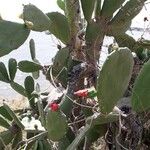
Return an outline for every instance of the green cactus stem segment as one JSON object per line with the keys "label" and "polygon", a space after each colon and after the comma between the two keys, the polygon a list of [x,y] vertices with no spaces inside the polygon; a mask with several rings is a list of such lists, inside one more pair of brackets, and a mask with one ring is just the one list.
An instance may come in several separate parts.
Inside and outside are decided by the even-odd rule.
{"label": "green cactus stem segment", "polygon": [[49,108],[46,116],[46,126],[48,133],[48,138],[53,141],[58,141],[63,138],[66,133],[68,128],[67,119],[65,115],[59,110],[57,111],[53,111],[50,109]]}

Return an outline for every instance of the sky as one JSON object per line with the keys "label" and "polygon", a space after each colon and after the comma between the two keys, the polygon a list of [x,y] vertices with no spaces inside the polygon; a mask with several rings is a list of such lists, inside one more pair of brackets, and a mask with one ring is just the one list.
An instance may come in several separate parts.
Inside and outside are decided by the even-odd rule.
{"label": "sky", "polygon": [[[19,22],[23,21],[17,17],[22,13],[22,8],[23,10],[22,4],[26,4],[31,3],[35,5],[44,12],[59,11],[60,11],[56,3],[57,0],[0,0],[0,13],[3,19],[13,21]],[[146,23],[149,24],[150,20],[150,3],[146,5],[141,12],[133,21],[132,27],[133,26],[138,27],[142,27],[147,26],[144,23],[143,18],[146,17],[149,19],[149,22]],[[150,2],[150,0],[146,1],[149,2]]]}
{"label": "sky", "polygon": [[26,4],[30,3],[35,5],[44,12],[59,11],[60,11],[56,3],[56,0],[0,0],[0,13],[3,19],[4,18],[6,20],[14,21],[18,22],[22,21],[17,17],[22,13],[23,8],[22,4]]}

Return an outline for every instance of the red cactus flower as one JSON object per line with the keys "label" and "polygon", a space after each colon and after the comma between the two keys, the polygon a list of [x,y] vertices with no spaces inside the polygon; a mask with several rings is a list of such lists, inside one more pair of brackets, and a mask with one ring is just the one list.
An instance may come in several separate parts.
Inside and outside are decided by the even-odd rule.
{"label": "red cactus flower", "polygon": [[59,105],[56,103],[54,102],[49,104],[49,108],[53,111],[57,111],[59,109]]}

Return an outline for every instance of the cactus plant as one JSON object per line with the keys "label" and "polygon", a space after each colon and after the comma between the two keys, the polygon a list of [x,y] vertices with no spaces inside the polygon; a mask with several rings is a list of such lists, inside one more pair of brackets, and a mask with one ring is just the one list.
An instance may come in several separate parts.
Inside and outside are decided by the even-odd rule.
{"label": "cactus plant", "polygon": [[90,1],[92,0],[81,0],[82,9],[84,14],[84,16],[87,21],[87,22],[91,21],[92,16],[95,4],[95,0]]}
{"label": "cactus plant", "polygon": [[24,129],[24,126],[16,115],[7,104],[4,103],[3,105],[6,110],[7,110],[10,115],[14,120],[17,125],[22,129]]}
{"label": "cactus plant", "polygon": [[1,80],[5,82],[9,83],[10,81],[7,70],[3,62],[0,62],[0,72]]}
{"label": "cactus plant", "polygon": [[20,71],[29,73],[30,72],[34,72],[42,69],[43,67],[39,64],[34,62],[23,60],[25,61],[21,61],[18,63],[18,67]]}
{"label": "cactus plant", "polygon": [[10,126],[10,125],[7,121],[6,119],[5,121],[5,117],[4,119],[1,115],[0,118],[0,126],[4,127],[5,128],[9,128]]}
{"label": "cactus plant", "polygon": [[34,86],[34,81],[32,77],[31,76],[27,76],[25,79],[24,84],[26,92],[26,94],[29,100],[29,103],[32,109],[33,108],[34,110],[35,106],[35,99],[32,95],[32,91],[33,92],[35,87]]}
{"label": "cactus plant", "polygon": [[132,100],[131,98],[133,110],[137,111],[135,112],[139,112],[146,111],[148,108],[149,110],[149,97],[150,95],[148,94],[149,92],[149,84],[150,78],[149,80],[150,64],[150,60],[145,64],[144,65],[139,74],[135,82],[134,89],[133,87]]}
{"label": "cactus plant", "polygon": [[[129,83],[131,77],[133,66],[133,57],[130,50],[127,48],[120,48],[120,49],[113,52],[109,55],[106,61],[103,66],[102,70],[100,71],[100,75],[98,79],[97,88],[99,102],[100,108],[102,113],[106,114],[110,113],[117,102],[123,95]],[[117,78],[116,80],[116,76],[117,74]]]}
{"label": "cactus plant", "polygon": [[30,39],[29,44],[31,57],[33,61],[36,57],[35,48],[35,43],[33,39]]}
{"label": "cactus plant", "polygon": [[0,106],[0,115],[1,115],[7,119],[7,120],[12,121],[12,117],[10,115],[4,107],[5,106]]}
{"label": "cactus plant", "polygon": [[26,97],[27,95],[24,87],[19,84],[15,82],[11,82],[10,85],[12,88],[20,94]]}
{"label": "cactus plant", "polygon": [[51,22],[51,24],[49,28],[50,33],[54,34],[56,38],[60,39],[64,44],[65,44],[69,43],[70,37],[70,28],[66,17],[60,13],[56,12],[53,12],[45,14],[50,18]]}
{"label": "cactus plant", "polygon": [[61,10],[62,9],[64,12],[65,10],[65,4],[64,0],[57,0],[57,4]]}
{"label": "cactus plant", "polygon": [[[0,19],[0,56],[4,56],[24,43],[31,30],[41,32],[47,30],[63,43],[63,47],[57,44],[58,50],[50,66],[42,66],[37,59],[34,40],[30,39],[29,46],[32,61],[27,60],[23,60],[17,63],[16,59],[10,59],[8,65],[8,72],[3,62],[0,63],[0,80],[9,84],[16,91],[26,97],[29,101],[30,107],[27,112],[16,115],[7,104],[0,107],[1,121],[1,125],[9,129],[4,133],[0,134],[0,145],[2,149],[12,141],[12,147],[18,149],[53,149],[53,143],[58,142],[54,145],[59,149],[65,149],[69,150],[80,149],[89,149],[91,144],[99,138],[105,135],[107,141],[111,143],[113,147],[118,148],[117,136],[118,126],[121,128],[120,133],[121,140],[130,138],[124,136],[122,127],[129,135],[128,128],[130,128],[134,135],[141,136],[141,125],[135,114],[131,111],[133,110],[137,112],[149,109],[148,96],[149,80],[148,76],[149,70],[149,61],[143,67],[134,85],[132,96],[132,106],[127,106],[123,104],[118,107],[117,102],[126,94],[125,91],[132,87],[129,82],[132,74],[133,62],[133,57],[131,51],[134,51],[140,59],[145,61],[148,59],[141,59],[143,53],[149,49],[149,44],[146,40],[140,41],[136,41],[131,37],[125,33],[129,28],[133,19],[140,11],[143,7],[146,0],[103,0],[57,0],[57,4],[65,13],[52,12],[45,14],[38,8],[32,4],[24,5],[22,18],[25,24],[14,23]],[[119,46],[108,56],[101,69],[97,65],[99,61],[102,44],[106,35],[114,37]],[[60,95],[57,99],[49,94],[41,92],[37,82],[36,88],[34,79],[39,77],[39,70],[43,73],[49,81],[53,84]],[[26,73],[32,73],[33,77],[27,76],[24,82],[24,86],[18,84],[15,80],[17,69]],[[92,97],[86,93],[78,94],[78,91],[88,91],[93,86],[95,90]],[[26,132],[27,144],[16,144],[23,138],[22,131]],[[136,143],[133,137],[129,143],[122,145],[131,149],[130,143]],[[107,139],[108,132],[113,126],[113,124],[117,125],[109,134],[112,138]],[[14,137],[11,130],[17,126],[17,132],[13,129]],[[118,125],[118,117],[121,122],[122,126]],[[150,58],[146,52],[146,58]],[[125,126],[130,123],[128,127]]]}
{"label": "cactus plant", "polygon": [[2,20],[0,22],[0,57],[1,57],[9,53],[13,50],[16,49],[24,43],[28,36],[30,32],[30,30],[28,30],[24,24],[21,24],[8,21]]}
{"label": "cactus plant", "polygon": [[6,145],[7,145],[13,140],[14,136],[13,132],[9,130],[7,130],[0,133],[1,140],[0,141],[0,149],[4,149]]}
{"label": "cactus plant", "polygon": [[58,51],[53,61],[52,70],[52,74],[56,79],[57,80],[65,87],[67,86],[67,69],[66,71],[67,66],[67,62],[69,58],[69,49],[66,47]]}
{"label": "cactus plant", "polygon": [[[32,60],[36,63],[40,64],[40,63],[36,58],[36,52],[35,47],[35,43],[33,39],[32,38],[29,42],[30,52]],[[38,79],[39,77],[40,72],[38,71],[34,72],[32,72],[32,77],[33,75],[34,79]]]}
{"label": "cactus plant", "polygon": [[113,13],[126,1],[124,0],[105,0],[103,4],[102,10],[101,11],[101,15],[104,17],[108,18],[109,21],[112,17],[113,15]]}
{"label": "cactus plant", "polygon": [[13,81],[15,77],[17,70],[17,61],[15,59],[11,58],[12,59],[9,59],[8,67],[9,69],[9,73],[11,81]]}
{"label": "cactus plant", "polygon": [[50,19],[39,9],[35,6],[31,4],[27,4],[29,5],[24,5],[23,14],[23,18],[22,18],[29,29],[30,29],[37,31],[41,31],[39,32],[43,31],[48,30],[51,22],[50,23]]}
{"label": "cactus plant", "polygon": [[60,110],[56,111],[51,110],[49,109],[47,113],[46,120],[46,125],[48,132],[48,137],[50,140],[57,141],[61,139],[62,137],[63,139],[63,137],[67,131],[67,121],[65,115],[60,112]]}

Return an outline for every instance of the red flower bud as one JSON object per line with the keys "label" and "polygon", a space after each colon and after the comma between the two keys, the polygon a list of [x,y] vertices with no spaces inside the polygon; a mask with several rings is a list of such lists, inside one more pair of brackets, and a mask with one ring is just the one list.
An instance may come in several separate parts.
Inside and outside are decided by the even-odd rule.
{"label": "red flower bud", "polygon": [[59,109],[59,105],[56,103],[51,103],[50,102],[49,107],[52,111],[57,111]]}
{"label": "red flower bud", "polygon": [[87,97],[88,95],[88,90],[86,89],[82,90],[80,90],[76,92],[74,92],[74,95],[82,97]]}

